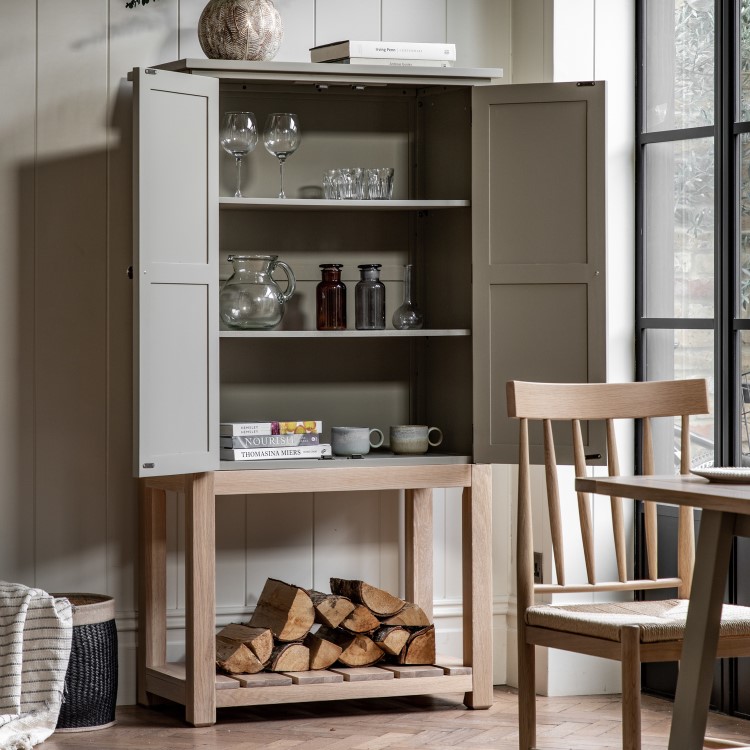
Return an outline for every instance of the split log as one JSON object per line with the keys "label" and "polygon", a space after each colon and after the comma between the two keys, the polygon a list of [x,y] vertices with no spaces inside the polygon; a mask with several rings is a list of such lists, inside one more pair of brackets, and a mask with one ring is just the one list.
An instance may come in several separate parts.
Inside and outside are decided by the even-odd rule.
{"label": "split log", "polygon": [[407,602],[402,610],[395,615],[383,620],[382,625],[396,625],[412,627],[426,627],[431,624],[423,610],[417,605],[413,603]]}
{"label": "split log", "polygon": [[409,639],[399,655],[398,659],[398,663],[402,665],[423,665],[434,664],[436,657],[434,624],[418,630],[410,634]]}
{"label": "split log", "polygon": [[217,635],[224,638],[240,642],[249,648],[262,664],[266,664],[270,658],[273,647],[273,635],[270,629],[266,628],[253,627],[243,624],[235,624],[233,623],[223,628]]}
{"label": "split log", "polygon": [[216,638],[216,663],[219,668],[230,674],[254,674],[263,670],[264,666],[254,653],[243,643],[239,641],[222,637],[219,634]]}
{"label": "split log", "polygon": [[372,637],[374,642],[389,655],[398,656],[409,639],[411,634],[407,629],[401,626],[382,626],[376,630]]}
{"label": "split log", "polygon": [[356,633],[367,633],[371,632],[380,626],[380,622],[370,609],[363,605],[356,605],[353,611],[344,620],[341,624],[343,628]]}
{"label": "split log", "polygon": [[249,623],[250,627],[268,628],[278,640],[288,642],[300,640],[307,634],[314,621],[314,608],[311,599],[306,590],[272,578],[268,578]]}
{"label": "split log", "polygon": [[356,603],[362,604],[369,608],[372,612],[381,617],[391,616],[400,611],[406,604],[403,600],[386,591],[359,580],[350,580],[335,578],[330,578],[331,591],[335,594],[346,596]]}
{"label": "split log", "polygon": [[310,589],[307,592],[313,603],[315,610],[315,622],[333,628],[338,627],[349,614],[353,611],[355,606],[353,602],[346,597],[333,594],[328,594]]}
{"label": "split log", "polygon": [[309,671],[309,650],[304,644],[297,642],[292,643],[277,643],[272,653],[270,661],[266,668],[269,671],[276,672],[305,671]]}
{"label": "split log", "polygon": [[309,650],[309,668],[313,670],[326,669],[336,662],[343,650],[341,646],[331,641],[319,637],[314,633],[308,633],[303,642],[303,643]]}
{"label": "split log", "polygon": [[380,661],[384,654],[383,650],[370,638],[366,635],[351,633],[341,629],[332,629],[322,626],[315,635],[323,640],[327,640],[341,647],[342,651],[338,658],[339,662],[350,667],[371,666]]}

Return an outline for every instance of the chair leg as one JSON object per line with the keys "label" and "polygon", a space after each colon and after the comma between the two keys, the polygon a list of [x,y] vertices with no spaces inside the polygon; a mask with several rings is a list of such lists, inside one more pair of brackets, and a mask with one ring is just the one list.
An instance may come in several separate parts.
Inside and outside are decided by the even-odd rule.
{"label": "chair leg", "polygon": [[536,700],[535,677],[535,646],[525,643],[525,636],[524,629],[520,628],[518,634],[519,641],[518,646],[518,690],[519,712],[519,750],[533,750],[536,746]]}
{"label": "chair leg", "polygon": [[623,750],[641,750],[641,724],[640,631],[637,626],[622,627],[621,634],[622,702],[622,722]]}

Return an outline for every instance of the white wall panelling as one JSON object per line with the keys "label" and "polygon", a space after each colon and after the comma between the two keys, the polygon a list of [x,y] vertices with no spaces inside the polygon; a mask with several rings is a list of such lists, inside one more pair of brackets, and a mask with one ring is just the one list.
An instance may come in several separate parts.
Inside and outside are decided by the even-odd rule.
{"label": "white wall panelling", "polygon": [[315,9],[315,46],[346,39],[361,40],[381,40],[381,0],[316,0]]}
{"label": "white wall panelling", "polygon": [[381,40],[389,41],[453,42],[447,38],[446,17],[446,0],[409,0],[408,4],[400,0],[381,0],[382,14]]}
{"label": "white wall panelling", "polygon": [[512,82],[511,45],[511,0],[447,0],[446,13],[446,41],[456,44],[457,58],[456,65],[462,67],[498,67],[506,71],[503,82],[508,83]]}
{"label": "white wall panelling", "polygon": [[[628,381],[634,378],[634,280],[634,133],[633,129],[635,76],[634,44],[635,0],[513,0],[513,82],[588,80],[607,80],[607,380]],[[537,667],[537,684],[539,691],[549,695],[621,692],[620,665],[603,660],[538,648]],[[535,549],[544,551],[544,574],[546,581],[552,578],[552,561],[548,528],[535,528]],[[509,617],[507,682],[517,685],[515,620]],[[632,431],[623,425],[617,425],[622,471],[633,465],[629,447],[633,444]],[[595,527],[611,526],[608,504],[599,500],[593,506]],[[534,471],[531,490],[540,498],[544,492],[543,471]],[[583,561],[566,559],[566,566],[583,569]],[[574,514],[575,494],[564,499]],[[610,551],[597,548],[596,552],[603,560]],[[574,684],[568,678],[573,669],[577,676]],[[541,518],[541,506],[534,517]],[[494,535],[501,533],[495,525]],[[515,498],[515,478],[512,491]]]}
{"label": "white wall panelling", "polygon": [[0,25],[0,75],[3,79],[4,105],[0,110],[0,248],[3,272],[0,276],[0,343],[4,355],[0,360],[0,439],[4,448],[0,453],[0,473],[3,478],[0,499],[0,575],[14,580],[33,580],[35,567],[34,450],[34,386],[33,382],[34,312],[34,230],[36,91],[36,55],[37,11],[34,3],[6,3],[2,10],[3,21]]}

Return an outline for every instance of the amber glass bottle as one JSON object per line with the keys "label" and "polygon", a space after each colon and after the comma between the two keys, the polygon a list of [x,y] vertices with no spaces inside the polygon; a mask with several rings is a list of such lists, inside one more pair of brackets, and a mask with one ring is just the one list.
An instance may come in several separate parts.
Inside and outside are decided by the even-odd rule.
{"label": "amber glass bottle", "polygon": [[316,288],[317,330],[346,330],[346,286],[341,280],[341,274],[342,264],[320,264],[322,279]]}

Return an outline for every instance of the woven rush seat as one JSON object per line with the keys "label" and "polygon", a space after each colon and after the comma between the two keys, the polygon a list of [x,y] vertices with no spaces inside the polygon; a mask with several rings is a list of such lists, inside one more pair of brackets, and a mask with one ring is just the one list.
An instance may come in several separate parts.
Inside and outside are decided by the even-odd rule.
{"label": "woven rush seat", "polygon": [[[562,605],[534,605],[526,609],[525,623],[530,626],[579,634],[619,642],[621,627],[636,625],[640,628],[640,643],[652,643],[683,640],[689,600],[679,599],[653,601],[635,601]],[[720,637],[750,635],[749,608],[724,604],[722,610]]]}

